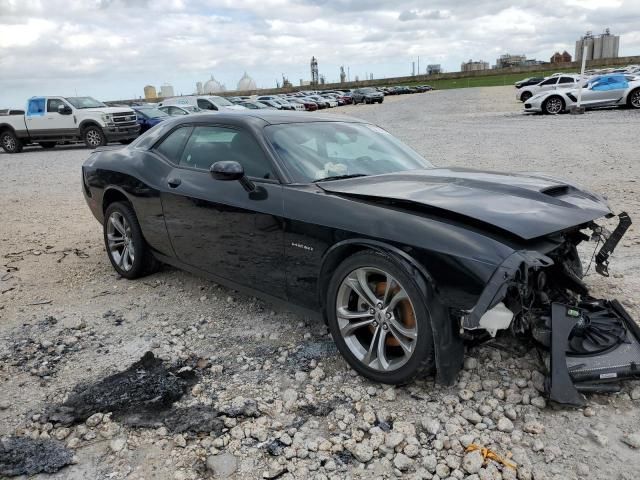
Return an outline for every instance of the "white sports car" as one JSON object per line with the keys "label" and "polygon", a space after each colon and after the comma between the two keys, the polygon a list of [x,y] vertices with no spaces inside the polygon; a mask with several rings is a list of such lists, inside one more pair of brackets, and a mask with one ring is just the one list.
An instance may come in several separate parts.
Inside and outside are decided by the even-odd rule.
{"label": "white sports car", "polygon": [[530,99],[534,95],[543,91],[574,88],[580,79],[579,75],[555,74],[534,85],[529,85],[516,90],[516,99],[520,101],[525,102]]}
{"label": "white sports car", "polygon": [[[640,109],[640,76],[628,75],[618,73],[591,77],[586,82],[582,89],[581,106],[588,108],[594,108],[612,106],[626,106],[633,108]],[[578,88],[572,89],[559,89],[537,93],[525,102],[525,112],[540,112],[550,114],[557,114],[567,111],[573,106],[577,104]]]}

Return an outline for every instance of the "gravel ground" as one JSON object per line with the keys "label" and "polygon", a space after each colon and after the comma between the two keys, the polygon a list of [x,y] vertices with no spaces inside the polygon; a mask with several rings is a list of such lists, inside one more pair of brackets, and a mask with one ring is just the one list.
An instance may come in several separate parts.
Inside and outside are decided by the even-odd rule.
{"label": "gravel ground", "polygon": [[[631,381],[619,395],[590,395],[588,408],[574,410],[547,405],[540,392],[541,367],[535,352],[506,339],[470,351],[457,385],[443,389],[427,378],[400,389],[377,385],[355,375],[335,352],[324,326],[169,267],[134,283],[118,278],[109,264],[102,243],[101,229],[82,199],[79,168],[89,151],[79,147],[58,147],[52,151],[29,149],[18,155],[0,154],[3,179],[0,191],[0,377],[0,435],[62,442],[73,454],[72,465],[44,477],[60,479],[333,478],[518,479],[633,479],[640,470],[640,383]],[[639,112],[624,110],[592,111],[582,116],[524,116],[509,87],[447,90],[385,99],[384,104],[340,108],[333,111],[368,119],[388,129],[436,164],[514,171],[541,171],[572,179],[608,196],[615,210],[627,210],[633,218],[640,218]],[[182,413],[169,422],[165,413],[143,427],[135,427],[113,408],[114,415],[92,415],[66,422],[47,414],[48,406],[69,402],[75,387],[101,380],[132,365],[150,349],[176,372],[193,371],[197,379],[180,383],[187,391],[173,408]],[[620,298],[635,318],[640,318],[640,232],[633,226],[612,261],[612,278],[588,274],[587,281],[598,295]],[[477,444],[518,465],[517,472],[493,460],[484,464],[480,451],[465,453],[470,444]],[[7,459],[10,443],[0,443],[0,470]],[[184,412],[195,415],[185,428],[177,428],[175,418],[186,418]],[[71,459],[61,448],[60,466]],[[219,412],[212,424],[204,412]],[[142,366],[131,370],[142,376]]]}

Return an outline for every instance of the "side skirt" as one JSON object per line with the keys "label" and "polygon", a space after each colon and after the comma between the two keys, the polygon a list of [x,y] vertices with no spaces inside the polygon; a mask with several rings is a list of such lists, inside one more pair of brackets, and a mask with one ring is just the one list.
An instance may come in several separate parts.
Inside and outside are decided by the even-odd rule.
{"label": "side skirt", "polygon": [[165,263],[179,269],[207,279],[249,296],[253,296],[265,301],[281,309],[287,310],[303,316],[312,318],[315,320],[323,320],[322,312],[310,309],[290,302],[284,299],[279,298],[258,290],[237,283],[227,279],[186,264],[172,257],[165,256],[155,251],[152,253],[160,262]]}

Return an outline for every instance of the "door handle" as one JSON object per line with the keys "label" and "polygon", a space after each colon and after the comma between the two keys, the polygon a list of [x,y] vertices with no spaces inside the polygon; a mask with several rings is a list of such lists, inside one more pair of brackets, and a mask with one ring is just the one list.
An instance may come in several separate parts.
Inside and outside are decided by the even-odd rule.
{"label": "door handle", "polygon": [[170,188],[174,188],[178,187],[181,183],[181,179],[179,178],[169,178],[168,181],[168,185]]}

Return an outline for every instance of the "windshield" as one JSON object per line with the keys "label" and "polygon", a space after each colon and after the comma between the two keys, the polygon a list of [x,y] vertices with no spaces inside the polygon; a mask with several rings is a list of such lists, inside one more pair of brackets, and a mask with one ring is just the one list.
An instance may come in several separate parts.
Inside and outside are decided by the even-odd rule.
{"label": "windshield", "polygon": [[165,112],[156,108],[139,108],[141,109],[136,109],[136,113],[140,113],[148,118],[157,118],[168,117],[169,115]]}
{"label": "windshield", "polygon": [[75,108],[79,109],[94,108],[103,108],[107,106],[102,103],[91,97],[66,97],[65,100],[72,104]]}
{"label": "windshield", "polygon": [[221,97],[210,97],[209,100],[214,104],[219,107],[232,106],[233,104],[226,99]]}
{"label": "windshield", "polygon": [[288,124],[272,125],[265,127],[267,137],[297,183],[307,183],[331,177],[350,175],[374,175],[418,169],[429,168],[433,166],[419,155],[381,128],[368,124],[337,122],[312,122]]}

